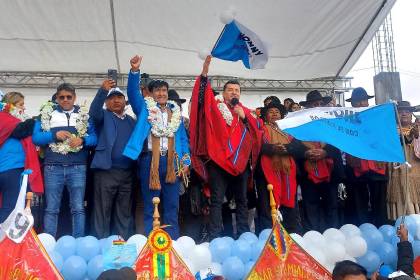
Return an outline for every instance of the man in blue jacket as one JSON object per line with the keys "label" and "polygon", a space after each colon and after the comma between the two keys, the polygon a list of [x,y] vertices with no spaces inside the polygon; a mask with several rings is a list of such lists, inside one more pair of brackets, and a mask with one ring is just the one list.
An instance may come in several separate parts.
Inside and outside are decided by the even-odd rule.
{"label": "man in blue jacket", "polygon": [[163,223],[171,226],[165,229],[171,236],[175,240],[179,235],[178,218],[180,182],[178,176],[187,176],[190,163],[188,139],[181,120],[181,110],[175,101],[168,101],[168,84],[163,81],[153,81],[148,87],[153,97],[143,97],[139,89],[140,72],[139,68],[142,58],[137,55],[130,60],[131,70],[129,74],[127,92],[129,101],[137,118],[137,124],[126,146],[123,154],[134,160],[138,159],[139,174],[144,203],[144,220],[146,235],[152,230],[153,214],[152,198],[162,196],[163,202]]}
{"label": "man in blue jacket", "polygon": [[[134,175],[133,168],[135,162],[122,154],[125,146],[135,126],[135,120],[130,116],[125,113],[126,101],[124,93],[118,88],[115,88],[115,82],[112,80],[105,80],[95,96],[90,108],[89,114],[94,123],[98,136],[98,141],[91,167],[94,171],[94,194],[93,227],[98,238],[104,238],[110,236],[111,216],[113,220],[116,233],[128,240],[129,234],[129,228],[131,223],[132,195],[132,191]],[[107,109],[102,109],[105,102]]]}
{"label": "man in blue jacket", "polygon": [[33,144],[45,147],[44,172],[44,182],[45,188],[46,206],[44,218],[44,232],[48,233],[55,237],[57,229],[58,218],[63,190],[65,185],[69,193],[72,218],[73,237],[82,237],[85,233],[85,218],[84,199],[86,180],[86,173],[88,153],[87,147],[91,147],[96,145],[97,139],[93,124],[89,121],[89,117],[86,110],[74,104],[76,99],[76,94],[75,89],[71,84],[63,83],[57,87],[56,99],[57,105],[49,104],[46,105],[52,109],[48,110],[45,106],[41,110],[41,120],[38,120],[35,124],[33,136]]}

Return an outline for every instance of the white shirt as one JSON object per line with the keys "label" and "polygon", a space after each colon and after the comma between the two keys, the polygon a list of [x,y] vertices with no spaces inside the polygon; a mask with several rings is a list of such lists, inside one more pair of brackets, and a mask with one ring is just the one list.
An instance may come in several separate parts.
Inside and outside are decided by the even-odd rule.
{"label": "white shirt", "polygon": [[[162,121],[164,126],[167,127],[168,125],[168,114],[166,110],[162,112],[162,111],[159,110],[157,114],[158,114],[159,118],[161,118]],[[166,137],[161,137],[160,140],[160,151],[167,151],[168,149],[168,138]],[[148,150],[151,151],[152,151],[152,144],[151,133],[149,133],[148,138]]]}

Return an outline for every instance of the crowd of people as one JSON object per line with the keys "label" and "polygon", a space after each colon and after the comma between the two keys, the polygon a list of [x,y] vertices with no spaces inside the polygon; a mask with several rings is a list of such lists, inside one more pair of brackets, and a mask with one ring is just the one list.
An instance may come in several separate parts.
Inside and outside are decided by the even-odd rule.
{"label": "crowd of people", "polygon": [[[419,120],[412,121],[415,108],[406,101],[398,101],[397,108],[401,124],[399,131],[406,147],[410,168],[407,175],[409,184],[406,189],[404,168],[392,163],[378,162],[356,158],[326,143],[301,141],[281,130],[276,122],[292,112],[308,108],[337,106],[332,98],[314,90],[308,93],[305,100],[298,103],[287,97],[282,103],[277,96],[266,97],[262,107],[255,109],[246,108],[240,101],[241,89],[239,81],[231,80],[225,84],[221,94],[212,89],[208,75],[211,57],[205,60],[201,74],[197,78],[190,100],[188,118],[182,115],[182,104],[186,102],[164,81],[151,79],[140,72],[142,57],[136,55],[131,60],[126,94],[111,79],[104,80],[89,108],[77,105],[76,89],[69,83],[60,84],[51,100],[43,105],[38,116],[30,117],[24,113],[24,96],[18,92],[9,92],[2,97],[0,117],[0,190],[1,196],[0,223],[4,221],[14,208],[19,191],[21,174],[24,169],[32,169],[28,185],[33,192],[45,198],[42,231],[56,236],[64,187],[68,190],[73,237],[80,237],[89,233],[101,239],[115,233],[125,238],[141,229],[134,229],[134,207],[140,199],[143,206],[143,234],[148,234],[153,228],[153,197],[160,197],[162,222],[167,232],[175,239],[180,235],[189,235],[198,241],[207,241],[222,235],[236,236],[251,230],[257,232],[272,226],[270,202],[266,184],[272,184],[276,206],[282,217],[282,223],[288,232],[303,233],[309,230],[321,231],[347,223],[358,225],[369,221],[379,227],[404,214],[420,213],[420,159]],[[348,100],[352,107],[367,107],[371,98],[363,88],[355,88]],[[86,204],[87,184],[91,186],[92,203]],[[127,114],[128,103],[135,116]]]}

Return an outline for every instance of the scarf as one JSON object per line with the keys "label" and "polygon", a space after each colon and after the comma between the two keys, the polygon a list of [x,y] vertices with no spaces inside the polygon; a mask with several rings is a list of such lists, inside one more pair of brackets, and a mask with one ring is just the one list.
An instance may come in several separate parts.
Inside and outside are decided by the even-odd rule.
{"label": "scarf", "polygon": [[[270,125],[265,125],[264,129],[267,134],[268,139],[270,144],[275,144],[275,145],[279,144],[283,145],[291,143],[290,142],[289,136],[282,131],[276,128],[269,124]],[[280,171],[286,174],[290,174],[290,167],[291,169],[289,157],[286,156],[274,155],[272,157],[271,155],[272,166],[275,172],[276,171]]]}
{"label": "scarf", "polygon": [[[327,158],[315,161],[305,160],[304,167],[305,170],[308,174],[308,179],[314,183],[317,184],[325,182],[330,182],[331,178],[331,174],[333,166],[333,159],[325,157]],[[302,142],[304,146],[310,149],[319,149],[325,147],[325,143],[315,142]]]}
{"label": "scarf", "polygon": [[[160,190],[161,186],[159,176],[160,147],[160,137],[157,137],[151,134],[152,144],[152,157],[150,171],[149,190]],[[166,175],[165,182],[171,184],[176,181],[176,175],[174,166],[175,152],[175,141],[174,137],[168,137],[167,165],[167,170]],[[170,120],[172,115],[172,111],[166,107],[168,114],[168,120]]]}
{"label": "scarf", "polygon": [[[36,193],[43,193],[44,191],[43,181],[37,152],[35,146],[32,142],[32,137],[27,137],[20,140],[25,154],[25,161],[24,168],[32,170],[32,172],[29,176],[29,184],[32,191]],[[20,120],[5,112],[0,112],[0,145],[1,147],[8,138],[9,138],[13,131],[20,122]]]}

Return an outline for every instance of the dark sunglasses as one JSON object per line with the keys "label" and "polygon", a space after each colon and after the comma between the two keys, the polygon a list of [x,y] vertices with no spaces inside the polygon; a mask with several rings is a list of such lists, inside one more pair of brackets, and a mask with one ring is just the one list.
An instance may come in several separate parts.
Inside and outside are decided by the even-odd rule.
{"label": "dark sunglasses", "polygon": [[61,95],[57,97],[59,98],[58,99],[62,101],[66,99],[68,100],[72,100],[73,98],[73,96],[71,95]]}

